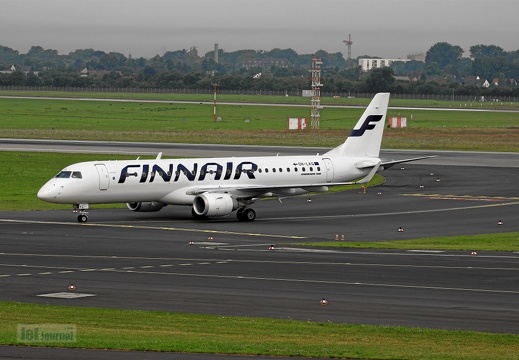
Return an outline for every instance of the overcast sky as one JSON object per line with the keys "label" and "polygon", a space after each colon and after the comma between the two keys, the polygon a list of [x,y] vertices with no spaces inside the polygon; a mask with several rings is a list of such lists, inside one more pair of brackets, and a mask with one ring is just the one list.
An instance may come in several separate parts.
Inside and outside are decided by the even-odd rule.
{"label": "overcast sky", "polygon": [[56,50],[62,55],[78,49],[91,48],[108,52],[113,51],[136,57],[150,58],[157,54],[197,46],[200,56],[213,49],[216,42],[226,52],[244,49],[264,50],[292,48],[300,54],[311,54],[321,49],[331,53],[347,51],[343,40],[352,34],[352,57],[366,55],[395,58],[404,58],[410,53],[426,52],[435,43],[444,41],[464,48],[467,56],[470,46],[479,44],[499,46],[508,51],[519,49],[519,0],[272,0],[0,0],[0,44],[25,53],[34,45]]}

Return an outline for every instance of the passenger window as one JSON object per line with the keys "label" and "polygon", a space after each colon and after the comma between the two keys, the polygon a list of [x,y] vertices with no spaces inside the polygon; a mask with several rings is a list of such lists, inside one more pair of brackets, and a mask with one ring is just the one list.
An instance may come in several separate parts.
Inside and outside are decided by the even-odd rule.
{"label": "passenger window", "polygon": [[276,170],[274,167],[272,170],[275,174]]}
{"label": "passenger window", "polygon": [[287,167],[287,172],[290,172],[290,169],[291,168]]}
{"label": "passenger window", "polygon": [[260,169],[262,168],[258,169],[259,173],[262,173],[262,169]]}
{"label": "passenger window", "polygon": [[282,168],[279,168],[279,172],[282,172]]}

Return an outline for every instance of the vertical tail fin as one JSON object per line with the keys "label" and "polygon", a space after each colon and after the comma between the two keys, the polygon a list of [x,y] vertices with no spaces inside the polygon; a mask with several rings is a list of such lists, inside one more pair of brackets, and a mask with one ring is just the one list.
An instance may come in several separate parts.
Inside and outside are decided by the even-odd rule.
{"label": "vertical tail fin", "polygon": [[331,156],[369,157],[378,158],[380,150],[383,132],[385,125],[386,115],[390,93],[377,93],[374,97],[357,123],[349,136],[343,144],[329,151],[324,155]]}

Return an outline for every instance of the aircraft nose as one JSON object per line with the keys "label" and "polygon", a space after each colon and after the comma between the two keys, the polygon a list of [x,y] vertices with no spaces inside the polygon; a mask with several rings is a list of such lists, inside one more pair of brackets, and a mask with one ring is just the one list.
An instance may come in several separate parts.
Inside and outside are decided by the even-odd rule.
{"label": "aircraft nose", "polygon": [[51,201],[56,198],[58,193],[56,184],[50,183],[48,183],[41,187],[37,194],[37,196],[40,200],[47,201]]}

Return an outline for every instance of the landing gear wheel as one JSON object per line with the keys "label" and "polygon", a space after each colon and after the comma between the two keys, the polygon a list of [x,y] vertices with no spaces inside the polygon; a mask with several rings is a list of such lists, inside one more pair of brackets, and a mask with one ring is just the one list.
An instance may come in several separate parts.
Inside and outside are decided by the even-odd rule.
{"label": "landing gear wheel", "polygon": [[87,222],[88,218],[89,217],[85,214],[79,214],[77,218],[78,222],[82,223]]}
{"label": "landing gear wheel", "polygon": [[255,220],[256,216],[256,214],[254,210],[250,208],[246,208],[248,209],[239,209],[237,213],[237,216],[238,220],[243,221],[251,221]]}

